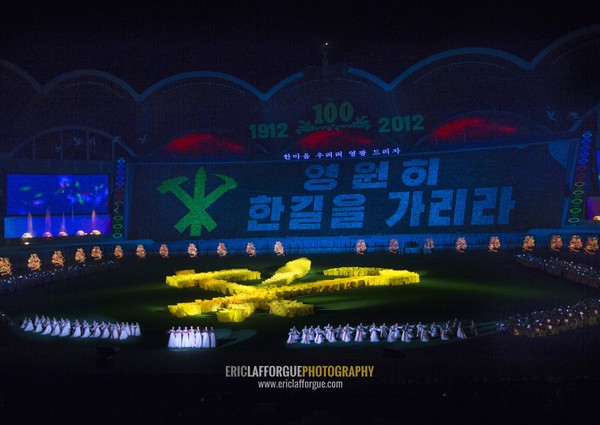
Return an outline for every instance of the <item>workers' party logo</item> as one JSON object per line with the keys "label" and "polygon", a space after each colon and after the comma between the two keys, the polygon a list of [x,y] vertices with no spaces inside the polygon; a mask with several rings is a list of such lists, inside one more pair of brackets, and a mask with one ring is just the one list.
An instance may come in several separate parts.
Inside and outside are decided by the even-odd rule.
{"label": "workers' party logo", "polygon": [[195,174],[193,193],[189,194],[182,186],[189,179],[186,177],[176,177],[163,181],[157,189],[163,195],[170,192],[188,208],[188,212],[174,226],[180,234],[189,227],[190,229],[190,236],[201,236],[203,226],[210,232],[216,228],[217,224],[212,217],[208,214],[207,209],[211,205],[226,192],[237,187],[237,182],[231,177],[219,174],[213,174],[225,182],[206,195],[206,187],[207,175],[203,166]]}

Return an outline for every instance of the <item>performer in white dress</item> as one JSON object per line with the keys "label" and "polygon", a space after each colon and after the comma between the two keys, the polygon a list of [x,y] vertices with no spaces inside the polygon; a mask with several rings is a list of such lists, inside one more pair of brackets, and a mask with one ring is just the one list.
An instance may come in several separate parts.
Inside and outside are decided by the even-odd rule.
{"label": "performer in white dress", "polygon": [[195,348],[196,337],[195,330],[193,326],[191,326],[188,331],[188,336],[189,334],[188,341],[188,348]]}
{"label": "performer in white dress", "polygon": [[125,339],[121,337],[123,333],[126,335],[125,338],[132,336],[130,325],[127,321],[127,323],[120,322],[122,323],[119,326],[119,333],[120,339]]}
{"label": "performer in white dress", "polygon": [[424,326],[421,332],[420,340],[423,342],[429,342],[429,332]]}
{"label": "performer in white dress", "polygon": [[188,348],[192,347],[192,344],[190,342],[190,333],[187,327],[187,326],[183,329],[182,333],[182,337],[181,348]]}
{"label": "performer in white dress", "polygon": [[445,326],[444,327],[440,327],[440,338],[445,341],[449,340],[449,338],[447,330]]}
{"label": "performer in white dress", "polygon": [[22,329],[26,332],[29,332],[34,330],[34,325],[31,319],[28,319],[26,325],[25,323],[25,327]]}
{"label": "performer in white dress", "polygon": [[310,344],[310,337],[308,328],[305,326],[302,330],[302,334],[300,343],[303,344]]}
{"label": "performer in white dress", "polygon": [[209,331],[209,338],[210,348],[216,348],[217,344],[216,339],[216,334],[212,326]]}
{"label": "performer in white dress", "polygon": [[56,322],[53,327],[52,334],[50,335],[55,336],[62,336],[62,330],[65,326],[63,318],[62,320],[61,318],[60,322]]}
{"label": "performer in white dress", "polygon": [[81,326],[77,320],[76,320],[73,326],[73,331],[71,335],[71,337],[81,337],[82,333],[81,330]]}
{"label": "performer in white dress", "polygon": [[133,327],[134,331],[132,334],[132,336],[136,336],[137,337],[141,336],[141,330],[140,326],[138,322],[137,321]]}
{"label": "performer in white dress", "polygon": [[51,335],[53,330],[53,326],[52,321],[48,320],[46,323],[46,325],[42,333],[42,335]]}
{"label": "performer in white dress", "polygon": [[419,339],[421,338],[421,335],[424,328],[424,326],[420,321],[416,326],[417,331],[416,332],[416,338]]}
{"label": "performer in white dress", "polygon": [[110,323],[108,324],[104,324],[104,321],[101,330],[102,332],[101,337],[102,339],[106,339],[110,338],[111,334],[110,325],[111,327]]}
{"label": "performer in white dress", "polygon": [[296,343],[296,338],[295,334],[291,329],[288,333],[288,337],[286,343],[288,344],[292,344]]}
{"label": "performer in white dress", "polygon": [[459,322],[457,328],[456,334],[458,338],[462,339],[466,339],[467,337],[467,336],[463,328],[463,326],[461,322]]}
{"label": "performer in white dress", "polygon": [[356,331],[354,341],[357,342],[361,342],[363,341],[366,334],[366,332],[361,322],[356,328]]}
{"label": "performer in white dress", "polygon": [[122,323],[119,330],[119,338],[120,340],[124,340],[128,338],[130,334],[130,329],[128,324],[124,324]]}
{"label": "performer in white dress", "polygon": [[183,332],[183,331],[180,326],[178,328],[175,333],[175,347],[178,348],[182,348]]}
{"label": "performer in white dress", "polygon": [[342,327],[340,323],[334,330],[334,335],[336,340],[339,340],[341,337]]}
{"label": "performer in white dress", "polygon": [[296,343],[297,342],[300,340],[300,333],[296,328],[294,325],[290,330],[289,334],[293,335]]}
{"label": "performer in white dress", "polygon": [[321,344],[323,343],[325,339],[324,337],[324,333],[320,326],[316,326],[318,327],[315,330],[315,335],[314,342],[317,344]]}
{"label": "performer in white dress", "polygon": [[374,323],[370,326],[369,330],[370,336],[370,342],[379,342],[379,336],[380,328],[378,328]]}
{"label": "performer in white dress", "polygon": [[398,336],[399,332],[398,325],[397,323],[393,325],[390,328],[387,339],[388,342],[392,343],[397,341]]}
{"label": "performer in white dress", "polygon": [[174,326],[166,333],[169,335],[168,344],[167,343],[168,348],[176,348],[175,339],[175,331],[176,333]]}
{"label": "performer in white dress", "polygon": [[66,319],[63,323],[61,332],[60,336],[63,337],[69,336],[71,335],[72,327],[70,320],[71,319]]}
{"label": "performer in white dress", "polygon": [[380,328],[380,338],[383,339],[387,339],[389,331],[384,321]]}
{"label": "performer in white dress", "polygon": [[102,330],[100,324],[94,321],[92,325],[91,333],[92,333],[91,337],[94,338],[100,338],[102,335]]}
{"label": "performer in white dress", "polygon": [[354,329],[347,324],[347,325],[342,328],[341,336],[341,340],[344,342],[348,342],[352,341],[352,332]]}
{"label": "performer in white dress", "polygon": [[437,322],[434,322],[431,324],[430,331],[431,338],[437,338],[439,335],[439,328],[436,323]]}
{"label": "performer in white dress", "polygon": [[111,324],[111,339],[113,339],[118,340],[120,336],[119,333],[120,329],[118,324]]}
{"label": "performer in white dress", "polygon": [[91,336],[91,332],[90,325],[84,319],[82,326],[82,331],[81,338],[88,338]]}
{"label": "performer in white dress", "polygon": [[194,348],[202,348],[202,333],[201,329],[197,326],[194,333]]}
{"label": "performer in white dress", "polygon": [[450,322],[451,321],[447,321],[445,327],[446,333],[448,337],[451,337],[455,335],[454,330],[453,332],[452,326]]}
{"label": "performer in white dress", "polygon": [[337,342],[334,328],[329,324],[328,323],[326,330],[326,338],[328,342],[332,343]]}
{"label": "performer in white dress", "polygon": [[202,348],[210,348],[210,339],[208,331],[209,330],[205,327],[202,331]]}
{"label": "performer in white dress", "polygon": [[406,325],[402,327],[402,331],[401,340],[403,342],[411,342],[412,335],[411,334],[411,328],[407,322]]}

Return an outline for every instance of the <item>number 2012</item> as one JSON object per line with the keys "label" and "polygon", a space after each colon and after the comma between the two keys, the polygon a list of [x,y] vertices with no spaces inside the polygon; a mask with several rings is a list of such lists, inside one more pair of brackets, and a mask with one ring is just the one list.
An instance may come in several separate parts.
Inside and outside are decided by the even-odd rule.
{"label": "number 2012", "polygon": [[420,131],[424,130],[423,123],[424,119],[423,115],[411,115],[388,117],[383,117],[379,118],[379,133],[401,132],[406,131]]}

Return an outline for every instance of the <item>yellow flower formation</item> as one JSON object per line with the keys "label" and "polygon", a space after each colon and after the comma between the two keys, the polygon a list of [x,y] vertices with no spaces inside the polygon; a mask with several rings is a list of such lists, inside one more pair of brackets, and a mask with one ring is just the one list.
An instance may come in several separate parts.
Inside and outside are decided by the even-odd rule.
{"label": "yellow flower formation", "polygon": [[36,253],[32,253],[29,258],[28,261],[28,268],[33,271],[36,271],[41,269],[41,261]]}
{"label": "yellow flower formation", "polygon": [[252,242],[248,242],[247,244],[246,251],[247,255],[250,256],[255,256],[256,254],[256,250],[254,245]]}
{"label": "yellow flower formation", "polygon": [[92,249],[91,253],[91,257],[95,260],[99,260],[102,259],[103,255],[103,253],[99,246],[94,246]]}
{"label": "yellow flower formation", "polygon": [[162,258],[168,258],[169,256],[169,250],[167,245],[162,243],[159,249],[159,254],[161,257]]}
{"label": "yellow flower formation", "polygon": [[462,253],[466,250],[467,246],[466,239],[465,237],[459,237],[456,242],[455,245],[455,249],[457,252]]}
{"label": "yellow flower formation", "polygon": [[563,243],[562,238],[560,235],[552,235],[550,243],[550,248],[555,251],[559,251],[563,247]]}
{"label": "yellow flower formation", "polygon": [[142,244],[138,244],[138,245],[135,252],[137,257],[141,259],[145,258],[146,256],[146,251],[143,245]]}
{"label": "yellow flower formation", "polygon": [[592,255],[595,255],[596,251],[598,251],[599,247],[598,242],[598,238],[596,237],[588,237],[586,243],[586,245],[584,249],[585,252]]}
{"label": "yellow flower formation", "polygon": [[116,259],[121,259],[124,257],[124,253],[121,246],[117,244],[114,250],[114,255]]}
{"label": "yellow flower formation", "polygon": [[525,236],[522,247],[523,250],[527,251],[531,251],[535,246],[535,240],[534,236],[530,235],[526,235],[528,236]]}
{"label": "yellow flower formation", "polygon": [[8,257],[6,258],[0,258],[0,276],[7,276],[12,274],[12,266],[10,262]]}
{"label": "yellow flower formation", "polygon": [[219,322],[240,322],[251,315],[256,309],[268,311],[272,314],[284,317],[294,317],[314,314],[314,306],[289,299],[305,295],[349,289],[364,286],[388,286],[418,283],[420,279],[418,274],[410,271],[378,268],[344,267],[324,270],[324,276],[341,277],[313,282],[292,283],[306,276],[310,270],[311,262],[306,257],[289,262],[268,279],[255,286],[245,285],[236,282],[260,279],[260,272],[243,269],[234,269],[201,273],[196,273],[192,270],[184,270],[166,278],[167,285],[179,288],[197,286],[201,289],[220,292],[226,296],[205,300],[201,299],[191,302],[168,305],[169,312],[176,317],[192,316],[215,311]]}
{"label": "yellow flower formation", "polygon": [[83,248],[77,248],[77,250],[75,254],[75,261],[79,263],[84,263],[86,259],[86,256],[83,250]]}
{"label": "yellow flower formation", "polygon": [[51,259],[52,264],[56,266],[57,267],[63,267],[65,262],[64,256],[63,255],[61,251],[60,250],[58,251],[54,251],[54,252]]}
{"label": "yellow flower formation", "polygon": [[582,242],[581,237],[577,235],[573,235],[571,238],[569,245],[569,250],[573,251],[574,252],[579,252],[583,245]]}
{"label": "yellow flower formation", "polygon": [[191,258],[195,258],[196,257],[198,253],[196,245],[192,243],[190,243],[187,250],[188,254]]}
{"label": "yellow flower formation", "polygon": [[501,245],[500,241],[498,236],[492,236],[490,239],[490,241],[488,247],[488,251],[492,252],[496,252],[500,249]]}

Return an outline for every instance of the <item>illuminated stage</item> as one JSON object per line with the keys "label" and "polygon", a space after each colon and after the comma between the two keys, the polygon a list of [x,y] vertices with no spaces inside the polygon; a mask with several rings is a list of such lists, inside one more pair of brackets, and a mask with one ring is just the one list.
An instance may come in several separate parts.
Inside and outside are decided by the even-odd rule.
{"label": "illuminated stage", "polygon": [[[73,390],[83,388],[85,380],[91,379],[102,393],[115,383],[120,387],[119,394],[132,390],[131,382],[143,381],[148,388],[173,387],[173,395],[186,400],[193,376],[203,382],[202,395],[250,392],[252,403],[262,400],[262,395],[255,393],[256,379],[224,378],[224,372],[229,365],[369,365],[374,367],[373,379],[344,379],[344,394],[351,398],[367,390],[372,392],[371,402],[394,395],[421,405],[425,402],[445,402],[428,392],[443,389],[454,396],[475,389],[487,398],[513,381],[542,388],[570,388],[566,380],[550,383],[547,376],[586,376],[594,359],[589,349],[599,343],[595,325],[551,336],[531,339],[495,331],[495,323],[512,314],[554,308],[598,295],[597,289],[578,284],[519,265],[513,258],[514,251],[487,252],[471,250],[462,254],[448,250],[430,254],[400,255],[385,252],[374,254],[322,254],[310,256],[310,269],[298,282],[316,281],[329,268],[345,266],[367,271],[374,268],[415,270],[421,276],[418,284],[394,286],[358,287],[343,291],[298,295],[292,299],[314,306],[314,315],[289,318],[256,311],[242,322],[220,322],[216,311],[178,318],[169,313],[167,306],[188,299],[209,299],[220,296],[212,287],[189,286],[180,288],[167,285],[164,279],[179,270],[192,270],[203,273],[219,270],[247,269],[260,271],[263,279],[273,276],[288,263],[303,258],[296,255],[277,256],[273,253],[251,257],[240,255],[191,257],[177,254],[165,259],[155,255],[139,260],[130,252],[118,268],[76,279],[59,281],[5,295],[1,300],[6,311],[16,311],[15,320],[38,313],[61,317],[115,321],[139,321],[143,331],[140,341],[108,342],[25,335],[20,329],[2,329],[2,346],[11,346],[10,360],[1,371],[10,385],[22,377],[23,372],[51,374],[45,382],[67,381]],[[285,341],[290,326],[348,323],[440,322],[456,318],[466,321],[473,320],[483,328],[479,336],[463,340],[401,343],[360,343],[286,346]],[[217,332],[218,346],[215,350],[168,350],[165,332],[172,326],[213,326]],[[108,360],[101,360],[100,346],[115,347]],[[312,392],[295,394],[299,398],[318,396]],[[415,399],[413,391],[426,392],[421,400]],[[577,258],[592,261],[592,256],[581,253]],[[278,394],[265,394],[273,400],[279,400]]]}
{"label": "illuminated stage", "polygon": [[[75,68],[42,81],[15,62],[0,57],[0,188],[3,243],[0,249],[0,422],[5,423],[5,412],[18,414],[18,423],[50,422],[49,412],[58,411],[65,424],[76,417],[78,423],[228,423],[402,423],[415,416],[443,423],[467,413],[487,420],[525,417],[532,410],[547,419],[580,422],[599,397],[598,254],[598,97],[598,25],[564,35],[526,57],[492,48],[454,48],[418,60],[387,79],[350,64],[329,64],[327,43],[321,47],[322,64],[280,75],[267,88],[217,70],[188,70],[152,81],[144,87],[104,70]],[[401,325],[409,329],[455,322],[468,327],[465,338],[410,338],[288,343],[291,329]],[[369,371],[365,376],[337,375],[344,389],[265,388],[256,377],[228,375],[246,368]],[[19,328],[18,323],[37,315],[75,322],[118,324],[119,333],[139,322],[142,334],[133,338],[80,338],[62,330],[54,336]],[[215,343],[168,347],[169,333],[178,329],[215,336]]]}

